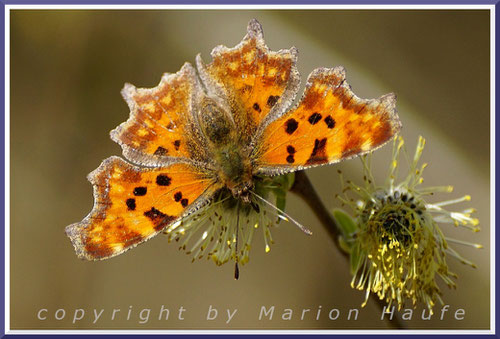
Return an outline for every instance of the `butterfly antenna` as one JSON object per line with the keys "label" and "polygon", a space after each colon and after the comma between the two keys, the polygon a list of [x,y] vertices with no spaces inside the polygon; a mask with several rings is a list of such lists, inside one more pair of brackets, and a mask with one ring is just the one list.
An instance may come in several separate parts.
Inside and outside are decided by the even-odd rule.
{"label": "butterfly antenna", "polygon": [[236,236],[235,255],[235,262],[234,279],[237,280],[239,279],[239,275],[238,258],[238,243],[239,227],[240,207],[240,203],[238,200],[237,205],[237,213],[236,232]]}
{"label": "butterfly antenna", "polygon": [[301,230],[305,233],[309,235],[312,235],[312,231],[311,231],[294,219],[282,210],[256,193],[252,191],[249,192],[266,204],[274,209],[279,212],[278,215],[279,218],[289,222],[292,222],[294,224]]}

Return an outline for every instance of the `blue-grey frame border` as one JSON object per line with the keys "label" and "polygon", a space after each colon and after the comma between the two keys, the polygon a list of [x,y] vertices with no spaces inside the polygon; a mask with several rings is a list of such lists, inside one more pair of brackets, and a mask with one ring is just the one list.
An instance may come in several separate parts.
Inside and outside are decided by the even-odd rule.
{"label": "blue-grey frame border", "polygon": [[[0,84],[0,104],[3,114],[0,120],[1,145],[0,150],[2,165],[0,169],[3,178],[5,178],[5,119],[7,112],[5,112],[5,17],[6,5],[149,5],[205,5],[209,4],[218,5],[265,5],[315,5],[443,5],[495,5],[496,14],[500,9],[500,0],[496,1],[479,0],[475,1],[456,0],[426,1],[394,1],[387,0],[383,1],[369,0],[346,1],[324,0],[274,0],[270,1],[258,0],[251,1],[247,0],[219,0],[199,1],[193,0],[173,1],[151,0],[140,1],[136,0],[109,0],[101,1],[95,0],[81,1],[74,1],[54,0],[45,2],[36,0],[10,1],[0,0],[0,12],[1,28],[0,41],[1,49],[0,58],[2,66],[0,70],[1,79],[3,80]],[[0,185],[3,193],[0,198],[4,207],[1,211],[1,219],[4,228],[0,232],[0,273],[2,277],[0,281],[1,290],[0,297],[0,337],[33,338],[39,336],[54,336],[52,335],[5,335],[5,328],[5,227],[10,226],[5,224],[5,188],[5,183],[3,179]],[[68,338],[78,336],[78,338],[119,338],[124,335],[110,334],[85,335],[57,335],[57,338]],[[343,337],[352,339],[369,337],[376,339],[383,339],[388,335],[347,335],[319,334],[322,336]],[[222,335],[208,334],[193,334],[179,335],[168,335],[169,338],[216,338]],[[291,334],[264,335],[256,334],[229,334],[224,337],[252,337],[256,336],[274,338],[291,336]],[[411,334],[412,338],[424,337],[428,339],[439,338],[455,338],[457,335],[445,335]],[[495,46],[499,46],[500,32],[499,24],[495,26]],[[498,111],[498,105],[496,105],[495,118],[495,132],[500,122]],[[500,77],[500,71],[497,66],[495,76],[495,84],[497,84]],[[126,338],[140,338],[145,334],[130,334]],[[499,264],[498,254],[495,261],[495,271],[498,272]],[[475,338],[479,335],[460,335],[460,338]],[[498,334],[482,335],[482,337],[499,338]],[[495,234],[495,244],[499,242],[500,236],[498,230]],[[496,292],[494,303],[499,306],[499,296]],[[500,90],[498,86],[494,86],[496,90],[495,97],[499,97]],[[498,137],[495,137],[495,150],[499,147]],[[301,337],[311,336],[311,334],[292,334]],[[411,335],[397,334],[393,338],[410,336]],[[495,196],[500,184],[497,180],[495,187]],[[499,168],[497,159],[495,154],[495,169]],[[495,325],[499,317],[498,312],[496,312]],[[496,201],[495,209],[499,207],[500,203]],[[494,54],[497,62],[499,53]],[[499,285],[497,279],[495,288]],[[153,335],[157,336],[168,336],[166,335]]]}

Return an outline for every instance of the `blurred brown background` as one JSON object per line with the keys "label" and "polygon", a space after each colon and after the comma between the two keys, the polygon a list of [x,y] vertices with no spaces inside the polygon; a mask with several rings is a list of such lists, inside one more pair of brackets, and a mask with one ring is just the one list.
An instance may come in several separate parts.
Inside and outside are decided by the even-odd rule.
{"label": "blurred brown background", "polygon": [[[14,10],[11,15],[11,329],[131,328],[152,329],[343,329],[388,328],[373,300],[360,313],[358,321],[347,321],[347,309],[360,307],[365,293],[351,289],[348,266],[311,212],[299,199],[289,194],[288,212],[315,232],[310,238],[290,224],[282,223],[273,233],[276,244],[265,254],[262,236],[256,235],[249,263],[241,268],[240,281],[233,281],[233,265],[218,267],[205,260],[194,262],[161,235],[125,254],[104,262],[86,262],[78,260],[63,230],[66,225],[80,220],[90,211],[93,202],[91,186],[84,177],[106,157],[121,154],[120,147],[109,139],[109,131],[128,118],[129,109],[119,94],[123,84],[129,82],[139,87],[155,87],[164,72],[176,72],[185,61],[193,62],[198,51],[209,62],[209,51],[219,43],[233,47],[244,36],[247,22],[256,17],[263,26],[267,45],[274,50],[296,46],[300,52],[298,66],[304,83],[309,72],[318,67],[346,66],[348,80],[358,96],[369,98],[392,92],[398,94],[398,107],[409,152],[413,153],[417,136],[421,134],[428,140],[423,160],[429,162],[425,177],[427,185],[455,185],[455,193],[436,196],[436,201],[472,194],[472,203],[452,207],[458,209],[475,206],[483,230],[477,234],[448,225],[441,227],[451,237],[485,244],[482,250],[455,245],[455,249],[478,265],[475,270],[449,258],[450,269],[459,274],[458,290],[450,290],[443,284],[444,299],[453,312],[458,308],[466,309],[465,319],[457,322],[449,311],[443,321],[439,320],[440,304],[432,321],[418,320],[420,309],[407,328],[489,329],[490,140],[490,80],[489,11],[467,11],[330,11],[229,11],[118,11]],[[342,168],[349,178],[360,179],[361,165],[357,159],[335,166],[322,167],[307,171],[325,203],[332,208],[339,205],[333,195],[340,191],[336,168]],[[387,172],[390,146],[376,152],[374,162],[377,176],[381,181]],[[258,320],[260,307],[277,306],[273,321]],[[317,310],[321,304],[324,314],[317,322],[312,315],[300,321],[302,309]],[[210,304],[219,309],[219,319],[212,321],[204,320]],[[143,308],[151,308],[150,322],[140,325],[138,315]],[[228,326],[222,315],[226,308],[239,309]],[[72,324],[73,311],[80,308],[87,312],[84,320]],[[292,322],[279,319],[283,308],[293,308],[294,314]],[[171,309],[169,321],[157,320],[161,305]],[[325,313],[333,307],[342,311],[338,320],[330,321]],[[92,325],[93,308],[105,310],[100,320]],[[61,307],[67,311],[66,318],[58,322],[53,313]],[[42,308],[48,309],[47,320],[39,321],[36,314]],[[177,319],[177,310],[182,306],[186,309],[183,321]],[[113,308],[122,309],[115,320],[110,321]],[[133,310],[129,321],[125,317],[131,305]]]}

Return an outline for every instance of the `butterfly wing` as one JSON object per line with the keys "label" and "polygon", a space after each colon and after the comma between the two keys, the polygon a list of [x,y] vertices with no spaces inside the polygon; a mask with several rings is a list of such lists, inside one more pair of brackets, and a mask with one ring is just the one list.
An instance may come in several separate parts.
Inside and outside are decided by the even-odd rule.
{"label": "butterfly wing", "polygon": [[345,71],[342,66],[331,69],[320,68],[312,72],[308,79],[303,97],[295,109],[269,124],[258,137],[254,151],[253,158],[260,173],[267,174],[276,174],[283,173],[323,164],[333,163],[372,151],[385,143],[398,132],[401,126],[395,107],[396,100],[394,94],[389,94],[377,99],[368,100],[357,97],[345,80]]}
{"label": "butterfly wing", "polygon": [[84,220],[66,227],[66,233],[71,240],[79,257],[83,259],[92,260],[105,259],[119,254],[151,238],[173,223],[184,214],[197,208],[208,201],[216,188],[209,175],[198,168],[186,163],[177,163],[165,167],[151,168],[136,167],[117,157],[109,157],[96,170],[89,174],[89,181],[93,184],[95,201],[93,209]]}
{"label": "butterfly wing", "polygon": [[177,158],[188,158],[193,160],[206,161],[207,156],[203,152],[204,148],[203,141],[196,132],[193,120],[192,107],[196,97],[202,92],[198,78],[194,69],[189,63],[185,63],[179,72],[172,74],[164,74],[159,85],[154,88],[136,88],[130,84],[126,84],[122,91],[122,95],[128,104],[131,111],[129,119],[111,132],[111,138],[122,146],[125,157],[135,163],[145,165],[153,165],[159,162],[168,163]]}
{"label": "butterfly wing", "polygon": [[277,52],[270,51],[263,40],[262,26],[254,19],[249,22],[246,35],[237,47],[231,48],[220,46],[214,48],[211,54],[213,60],[210,64],[205,65],[198,54],[197,59],[197,64],[200,75],[210,96],[223,99],[233,113],[236,126],[242,131],[242,137],[251,137],[259,125],[264,125],[269,121],[284,113],[294,99],[300,83],[300,78],[296,68],[297,50],[293,47],[289,50],[281,50]]}

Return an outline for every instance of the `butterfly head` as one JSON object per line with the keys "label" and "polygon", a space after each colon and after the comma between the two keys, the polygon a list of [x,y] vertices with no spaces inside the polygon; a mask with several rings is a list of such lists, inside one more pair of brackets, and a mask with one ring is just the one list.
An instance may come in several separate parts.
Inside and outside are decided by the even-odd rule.
{"label": "butterfly head", "polygon": [[234,198],[241,199],[241,200],[246,203],[250,203],[251,191],[253,188],[253,182],[249,181],[250,182],[242,182],[237,184],[232,187],[230,187],[231,192]]}

